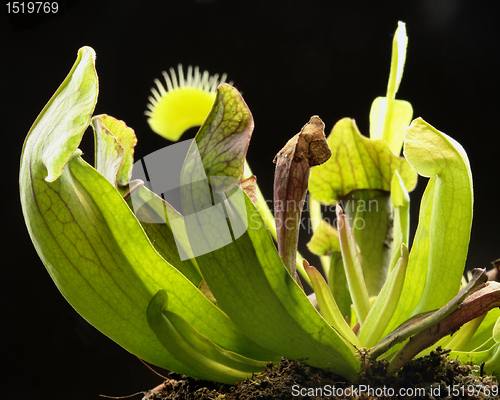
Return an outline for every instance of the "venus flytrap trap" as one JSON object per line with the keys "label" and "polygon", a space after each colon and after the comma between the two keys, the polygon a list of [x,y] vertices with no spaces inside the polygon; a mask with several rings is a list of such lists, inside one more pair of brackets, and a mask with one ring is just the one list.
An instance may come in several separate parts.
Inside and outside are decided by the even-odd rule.
{"label": "venus flytrap trap", "polygon": [[156,78],[155,83],[158,88],[152,88],[153,96],[149,97],[148,109],[145,113],[148,117],[148,123],[154,132],[169,140],[177,141],[187,129],[202,125],[214,102],[216,89],[218,85],[225,82],[227,77],[224,73],[220,79],[218,75],[210,76],[208,71],[200,72],[197,66],[194,70],[189,66],[185,78],[182,65],[178,65],[178,79],[174,69],[170,67],[170,74],[164,71],[163,74],[167,88]]}
{"label": "venus flytrap trap", "polygon": [[[483,271],[477,271],[470,283],[459,291],[468,245],[472,216],[472,181],[469,163],[463,147],[419,118],[412,122],[411,104],[395,98],[403,70],[407,41],[404,24],[400,23],[395,35],[387,95],[374,101],[370,114],[370,138],[363,137],[352,119],[340,119],[326,139],[322,121],[315,115],[275,158],[274,217],[270,212],[245,159],[253,128],[253,118],[238,90],[198,71],[166,75],[167,90],[159,83],[148,113],[152,129],[171,140],[178,140],[189,127],[202,124],[194,140],[174,144],[186,152],[182,167],[176,165],[180,202],[176,207],[163,199],[165,193],[155,193],[144,164],[133,162],[136,134],[124,123],[106,115],[92,116],[97,99],[98,86],[94,51],[86,46],[79,51],[75,65],[33,125],[22,149],[20,177],[21,203],[28,230],[39,255],[63,296],[87,321],[130,352],[155,365],[193,377],[228,383],[241,381],[283,356],[331,371],[355,382],[367,361],[383,357],[389,361],[388,373],[393,374],[412,358],[441,345],[464,361],[485,362],[486,373],[500,373],[499,330],[500,283],[486,282]],[[325,278],[296,252],[302,208],[308,188],[311,194],[311,214],[315,219],[309,249],[321,257]],[[409,241],[409,193],[416,185],[417,173],[430,178],[422,200],[417,231],[412,246]],[[96,167],[86,164],[78,147],[89,123],[95,131]],[[316,310],[303,290],[297,273],[313,287],[320,311]],[[321,204],[336,206],[336,225],[322,219]],[[399,156],[404,143],[404,158]]]}

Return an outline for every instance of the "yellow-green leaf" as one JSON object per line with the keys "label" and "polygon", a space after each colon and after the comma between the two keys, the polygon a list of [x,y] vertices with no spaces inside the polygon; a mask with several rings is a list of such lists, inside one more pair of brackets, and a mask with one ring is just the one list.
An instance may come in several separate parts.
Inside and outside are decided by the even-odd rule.
{"label": "yellow-green leaf", "polygon": [[344,118],[337,123],[328,137],[327,141],[332,151],[332,156],[325,164],[318,166],[312,170],[309,185],[309,191],[323,204],[333,204],[339,202],[345,196],[354,190],[363,189],[374,189],[386,191],[390,191],[392,177],[395,170],[399,171],[407,190],[411,191],[416,185],[417,175],[405,159],[395,156],[391,151],[387,143],[383,139],[372,140],[361,135],[354,121],[348,118]]}
{"label": "yellow-green leaf", "polygon": [[160,291],[152,298],[147,311],[148,323],[160,341],[178,361],[185,365],[207,380],[231,384],[242,381],[265,368],[267,362],[254,360],[224,349],[219,346],[198,331],[181,316],[168,310],[168,296],[166,291]]}
{"label": "yellow-green leaf", "polygon": [[407,277],[399,305],[389,329],[393,329],[412,315],[441,307],[453,298],[458,292],[466,260],[472,222],[473,195],[472,188],[472,179],[469,162],[464,149],[458,142],[436,129],[419,117],[406,129],[405,136],[404,153],[410,164],[422,175],[430,178],[421,203],[418,227],[408,261]]}
{"label": "yellow-green leaf", "polygon": [[134,148],[137,142],[137,139],[133,130],[124,123],[108,115],[100,115],[92,118],[92,126],[94,130],[95,140],[95,157],[96,169],[104,175],[115,187],[128,185],[132,172]]}
{"label": "yellow-green leaf", "polygon": [[184,276],[159,255],[125,201],[112,183],[80,157],[81,152],[78,148],[81,138],[88,126],[97,98],[97,77],[94,64],[94,51],[89,48],[82,48],[70,73],[35,122],[26,139],[21,158],[20,181],[21,205],[30,236],[41,259],[58,288],[70,304],[91,324],[132,353],[145,360],[168,369],[197,377],[201,376],[179,362],[166,351],[147,324],[146,311],[151,298],[159,289],[169,292],[171,310],[179,315],[219,346],[248,356],[267,360],[277,356],[253,342],[242,332]]}

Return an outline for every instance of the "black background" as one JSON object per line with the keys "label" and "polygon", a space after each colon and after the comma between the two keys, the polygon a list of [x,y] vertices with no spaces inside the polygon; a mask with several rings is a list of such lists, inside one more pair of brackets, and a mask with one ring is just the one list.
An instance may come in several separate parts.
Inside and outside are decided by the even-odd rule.
{"label": "black background", "polygon": [[[363,134],[368,134],[368,113],[374,97],[386,94],[392,39],[398,20],[406,21],[409,40],[405,74],[397,97],[412,102],[415,117],[420,116],[461,143],[468,153],[474,178],[475,214],[467,267],[485,267],[500,255],[498,243],[500,219],[498,177],[499,130],[496,116],[499,112],[500,30],[498,10],[481,2],[431,0],[396,2],[314,0],[302,1],[205,1],[183,0],[139,1],[82,1],[59,1],[61,12],[55,16],[8,15],[4,4],[1,12],[2,86],[2,161],[4,180],[2,226],[5,234],[2,245],[2,298],[3,364],[9,371],[0,390],[5,398],[97,399],[99,393],[119,396],[151,388],[163,381],[145,368],[139,361],[84,322],[62,298],[46,272],[31,243],[21,215],[17,183],[18,167],[23,140],[33,121],[70,70],[79,47],[88,45],[96,49],[100,94],[95,114],[106,113],[127,122],[137,133],[136,160],[168,144],[149,130],[144,113],[153,79],[176,64],[197,65],[214,73],[225,72],[242,92],[256,122],[248,157],[266,198],[272,198],[273,157],[293,134],[297,133],[313,114],[321,116],[329,132],[336,121],[345,116],[354,118]],[[415,214],[425,183],[422,179],[412,198],[412,209]],[[93,137],[88,131],[81,147],[90,161]]]}

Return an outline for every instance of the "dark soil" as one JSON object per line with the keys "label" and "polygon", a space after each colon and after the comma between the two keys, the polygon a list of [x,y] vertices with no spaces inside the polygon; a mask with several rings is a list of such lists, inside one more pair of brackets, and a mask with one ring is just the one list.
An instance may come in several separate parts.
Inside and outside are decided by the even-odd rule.
{"label": "dark soil", "polygon": [[353,385],[342,378],[326,371],[310,367],[298,362],[284,359],[277,365],[270,364],[264,372],[233,386],[204,381],[186,377],[175,373],[170,374],[161,391],[146,393],[142,400],[164,400],[168,399],[183,400],[199,399],[236,400],[260,399],[264,400],[279,399],[399,399],[500,399],[496,378],[482,374],[480,367],[461,363],[457,360],[449,359],[445,352],[438,350],[425,357],[411,361],[396,376],[387,377],[385,373],[386,367],[385,362],[377,362],[369,367],[367,372],[362,373],[359,381]]}

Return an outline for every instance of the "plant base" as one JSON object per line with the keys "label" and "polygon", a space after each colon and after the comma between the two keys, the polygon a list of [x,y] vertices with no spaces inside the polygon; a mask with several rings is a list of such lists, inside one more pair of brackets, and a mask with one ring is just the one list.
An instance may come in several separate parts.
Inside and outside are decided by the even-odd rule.
{"label": "plant base", "polygon": [[[186,377],[175,373],[170,373],[162,391],[145,395],[143,400],[190,399],[236,400],[263,399],[348,399],[362,399],[379,400],[401,398],[401,396],[389,396],[391,388],[397,394],[401,388],[408,394],[412,391],[414,394],[404,396],[405,399],[453,399],[498,398],[497,396],[488,396],[484,394],[497,393],[497,380],[494,376],[479,375],[479,366],[464,364],[457,360],[449,359],[445,351],[437,350],[428,356],[411,361],[395,376],[387,377],[385,373],[387,363],[378,361],[369,366],[368,371],[361,374],[360,380],[353,385],[337,375],[283,358],[280,364],[274,366],[270,364],[262,373],[233,386],[204,381]],[[333,389],[337,395],[327,392],[326,388]],[[358,394],[346,395],[353,392],[353,389],[358,389]],[[474,387],[476,391],[471,397],[470,392]],[[365,392],[360,391],[365,387]]]}

